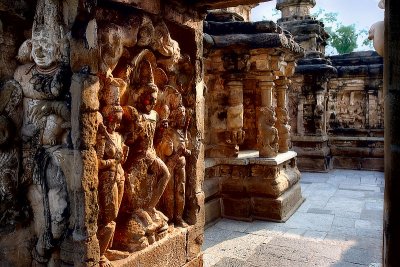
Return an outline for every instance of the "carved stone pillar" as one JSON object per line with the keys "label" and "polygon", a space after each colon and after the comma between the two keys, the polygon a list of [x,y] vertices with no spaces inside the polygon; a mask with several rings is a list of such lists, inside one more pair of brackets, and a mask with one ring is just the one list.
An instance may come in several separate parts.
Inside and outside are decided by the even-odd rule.
{"label": "carved stone pillar", "polygon": [[273,88],[275,84],[273,81],[273,77],[272,74],[270,75],[263,75],[262,78],[259,79],[259,83],[258,83],[261,93],[261,106],[264,107],[272,107],[273,101]]}
{"label": "carved stone pillar", "polygon": [[276,86],[277,98],[277,108],[276,106],[277,121],[276,126],[278,130],[279,140],[279,152],[284,153],[289,150],[290,142],[290,127],[288,123],[289,120],[286,95],[287,94],[288,84],[290,84],[290,80],[282,75],[278,80],[275,81]]}
{"label": "carved stone pillar", "polygon": [[259,157],[275,157],[278,152],[278,139],[277,130],[274,126],[276,121],[275,112],[273,108],[273,88],[275,84],[273,81],[274,76],[271,71],[269,74],[266,73],[257,79],[259,79],[258,85],[260,89],[261,93],[261,106],[258,110],[258,127],[257,144],[259,151]]}
{"label": "carved stone pillar", "polygon": [[303,136],[305,132],[304,125],[304,117],[303,119],[304,111],[303,112],[304,107],[305,97],[304,96],[300,96],[299,98],[298,107],[297,105],[298,110],[297,117],[297,133],[299,136]]}
{"label": "carved stone pillar", "polygon": [[243,83],[240,77],[233,75],[229,75],[225,83],[225,90],[229,92],[228,104],[227,113],[227,123],[225,135],[226,137],[226,142],[231,148],[232,154],[229,156],[237,156],[239,152],[239,144],[243,143],[244,139],[243,122],[243,115],[244,111],[243,104]]}
{"label": "carved stone pillar", "polygon": [[316,135],[326,135],[326,117],[324,100],[325,98],[325,91],[321,90],[316,92],[316,106],[314,111],[314,115],[315,131]]}

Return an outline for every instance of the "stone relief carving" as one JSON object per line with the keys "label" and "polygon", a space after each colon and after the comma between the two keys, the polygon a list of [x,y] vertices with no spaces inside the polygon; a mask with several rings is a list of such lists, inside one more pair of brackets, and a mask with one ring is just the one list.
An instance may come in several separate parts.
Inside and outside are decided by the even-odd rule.
{"label": "stone relief carving", "polygon": [[315,107],[314,112],[314,118],[315,130],[317,135],[321,135],[323,132],[323,124],[324,108],[321,104],[317,104]]}
{"label": "stone relief carving", "polygon": [[[90,95],[91,106],[87,105],[82,110],[81,103],[71,103],[70,85],[73,76],[70,65],[70,33],[63,32],[67,27],[62,19],[62,1],[39,0],[32,29],[32,36],[21,45],[17,57],[21,64],[14,73],[14,80],[6,82],[0,90],[0,232],[13,231],[18,225],[23,223],[32,228],[32,244],[29,248],[32,258],[32,266],[57,266],[65,241],[72,243],[77,240],[71,234],[75,226],[73,221],[75,196],[69,192],[71,185],[79,187],[81,181],[71,179],[71,173],[76,166],[65,168],[73,153],[77,160],[82,149],[91,149],[95,152],[92,178],[97,185],[97,202],[99,210],[96,227],[91,236],[99,245],[100,266],[112,266],[112,249],[134,252],[144,248],[166,236],[174,226],[186,227],[194,222],[183,212],[187,209],[186,172],[193,173],[193,166],[187,166],[193,151],[190,124],[193,108],[197,105],[194,92],[195,70],[189,54],[181,54],[178,42],[172,39],[166,24],[159,18],[139,14],[127,15],[129,19],[110,22],[109,18],[99,22],[98,39],[99,58],[94,59],[98,69],[82,65],[82,81],[89,77],[96,81],[96,90],[77,93]],[[85,114],[96,115],[95,123],[86,127],[95,129],[90,148],[72,147],[71,130],[80,139],[83,129],[71,129],[77,120],[71,122],[71,112],[76,112],[74,116]],[[78,117],[79,123],[92,123],[89,119]],[[91,40],[91,49],[96,49],[96,40]]]}
{"label": "stone relief carving", "polygon": [[344,91],[337,94],[336,101],[336,109],[335,118],[338,124],[337,126],[341,128],[349,128],[360,129],[365,127],[365,95],[363,92],[349,91]]}
{"label": "stone relief carving", "polygon": [[33,31],[32,42],[32,57],[35,64],[26,64],[19,67],[14,74],[14,79],[21,85],[23,92],[23,120],[21,132],[23,141],[23,182],[32,184],[29,189],[28,197],[31,203],[35,219],[35,230],[38,240],[32,254],[35,263],[39,266],[48,262],[54,248],[58,246],[64,238],[68,223],[69,206],[66,180],[61,166],[66,148],[70,147],[69,133],[70,129],[70,116],[69,97],[68,93],[71,74],[67,62],[63,62],[62,45],[63,40],[61,36],[48,35],[49,31],[41,30]]}
{"label": "stone relief carving", "polygon": [[258,142],[257,143],[260,157],[273,157],[277,156],[279,147],[278,142],[279,139],[278,134],[278,130],[274,126],[277,119],[275,115],[275,112],[272,107],[260,107],[260,113],[258,121],[258,134],[257,138]]}
{"label": "stone relief carving", "polygon": [[164,207],[167,217],[178,226],[187,226],[187,225],[183,218],[183,214],[185,205],[185,195],[186,173],[185,167],[186,165],[186,157],[191,155],[191,152],[188,148],[188,128],[190,120],[190,113],[182,106],[178,106],[177,108],[173,109],[169,117],[171,122],[159,146],[159,151],[171,174],[171,177],[164,193]]}
{"label": "stone relief carving", "polygon": [[[186,227],[187,225],[183,217],[185,205],[186,159],[192,153],[188,147],[189,124],[191,116],[190,110],[184,106],[195,106],[195,99],[189,96],[194,80],[194,71],[188,54],[181,55],[178,43],[172,39],[165,23],[161,19],[154,22],[146,16],[128,18],[121,26],[117,23],[103,24],[103,33],[99,35],[101,58],[100,65],[103,101],[110,98],[105,91],[112,87],[112,83],[126,83],[112,94],[119,97],[113,108],[122,107],[121,127],[107,130],[106,122],[110,115],[106,111],[106,102],[102,111],[103,123],[99,127],[98,153],[99,165],[99,201],[106,200],[112,209],[100,206],[100,219],[103,215],[109,218],[101,222],[107,232],[107,236],[100,238],[100,247],[104,267],[108,264],[106,257],[108,248],[132,252],[142,249],[167,235],[168,223]],[[112,179],[108,164],[112,162],[113,156],[104,154],[100,140],[106,141],[112,135],[119,136],[118,141],[114,141],[119,150],[123,152],[114,163],[119,170],[115,175],[122,178]],[[110,181],[107,186],[113,185],[118,194],[111,199],[109,193],[101,192],[102,175]],[[103,230],[99,229],[98,238]],[[119,194],[123,195],[121,202]]]}
{"label": "stone relief carving", "polygon": [[[117,225],[117,231],[118,247],[122,248],[129,251],[135,251],[143,248],[163,237],[168,229],[167,218],[163,213],[156,209],[156,207],[164,191],[170,177],[170,174],[166,165],[156,154],[153,142],[157,124],[158,114],[154,109],[157,99],[159,90],[154,81],[153,71],[149,61],[145,60],[139,64],[140,72],[140,86],[135,93],[137,94],[136,103],[128,102],[128,106],[124,106],[124,118],[127,124],[126,143],[129,147],[129,152],[127,160],[124,166],[126,179],[123,206],[123,216],[121,216],[121,225]],[[135,94],[131,90],[129,94]]]}
{"label": "stone relief carving", "polygon": [[[33,227],[36,241],[32,251],[32,266],[46,266],[49,261],[56,254],[59,246],[65,237],[69,219],[69,203],[66,177],[63,169],[65,159],[71,146],[70,137],[70,102],[69,89],[71,74],[68,64],[67,47],[68,43],[59,20],[58,13],[60,7],[58,2],[38,1],[36,13],[32,31],[32,38],[24,42],[19,49],[17,58],[23,64],[17,68],[14,74],[14,80],[8,82],[3,86],[1,99],[2,105],[0,114],[2,131],[1,153],[1,196],[2,200],[0,218],[0,225],[20,223],[27,220],[29,216],[28,203],[20,203],[21,193],[28,192],[23,198],[29,200],[29,204],[33,214]],[[23,149],[17,142],[16,136],[21,136]]]}
{"label": "stone relief carving", "polygon": [[20,128],[21,117],[20,108],[22,101],[22,91],[20,85],[14,81],[9,81],[0,89],[0,232],[9,231],[14,230],[15,226],[29,218],[29,211],[26,203],[23,198],[19,197],[20,178],[19,173],[21,163],[20,160],[20,151],[17,145],[19,140],[17,132]]}
{"label": "stone relief carving", "polygon": [[126,159],[128,151],[128,147],[124,144],[122,135],[118,132],[122,118],[123,110],[120,104],[120,92],[125,90],[126,84],[123,80],[116,78],[112,78],[104,89],[103,98],[105,104],[102,109],[103,121],[99,126],[96,149],[97,153],[99,170],[98,181],[99,179],[98,194],[99,211],[98,222],[98,231],[97,235],[100,247],[100,266],[111,266],[105,255],[104,255],[108,248],[112,247],[112,241],[116,225],[115,221],[121,204],[123,195],[125,178],[122,166]]}
{"label": "stone relief carving", "polygon": [[277,120],[276,127],[279,133],[279,152],[282,153],[289,151],[290,145],[290,133],[291,127],[289,124],[289,117],[288,112],[286,108],[281,108],[277,107],[276,110],[277,116]]}

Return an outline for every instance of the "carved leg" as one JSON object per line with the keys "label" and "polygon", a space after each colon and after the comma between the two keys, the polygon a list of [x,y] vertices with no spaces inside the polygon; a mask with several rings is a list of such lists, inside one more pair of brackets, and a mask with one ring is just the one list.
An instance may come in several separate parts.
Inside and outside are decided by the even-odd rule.
{"label": "carved leg", "polygon": [[113,220],[105,226],[100,228],[100,229],[97,234],[97,235],[99,242],[101,259],[100,260],[100,266],[112,266],[110,262],[108,260],[104,255],[107,249],[111,246],[113,237],[114,235],[116,224]]}
{"label": "carved leg", "polygon": [[175,198],[175,221],[177,226],[187,227],[187,223],[183,220],[183,215],[185,203],[185,184],[186,180],[185,165],[182,165],[177,171],[176,169],[175,178],[175,192],[174,190]]}
{"label": "carved leg", "polygon": [[157,157],[153,162],[149,168],[150,168],[152,172],[156,174],[156,178],[157,180],[154,184],[154,186],[152,194],[151,199],[148,206],[149,210],[151,210],[155,208],[159,201],[165,189],[170,178],[170,173],[167,167],[163,161],[159,158]]}
{"label": "carved leg", "polygon": [[163,199],[162,203],[164,208],[163,211],[168,218],[170,223],[174,220],[174,205],[175,201],[174,196],[174,190],[175,184],[173,171],[171,169],[171,178],[170,178],[165,190],[163,194]]}
{"label": "carved leg", "polygon": [[35,267],[38,266],[46,266],[48,261],[48,255],[46,255],[45,244],[44,245],[43,234],[45,231],[45,226],[43,214],[44,214],[43,199],[42,188],[38,185],[34,184],[29,187],[28,196],[33,213],[34,217],[34,227],[35,233],[38,239],[35,246],[32,250],[32,256],[33,260],[31,265]]}

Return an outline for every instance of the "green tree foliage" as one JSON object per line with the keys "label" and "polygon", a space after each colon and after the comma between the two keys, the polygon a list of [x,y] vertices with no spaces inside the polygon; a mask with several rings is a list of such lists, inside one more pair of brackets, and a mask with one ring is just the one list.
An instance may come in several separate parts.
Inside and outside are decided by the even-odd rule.
{"label": "green tree foliage", "polygon": [[357,32],[354,24],[350,25],[342,25],[339,27],[334,31],[330,32],[331,38],[328,43],[335,48],[339,54],[343,54],[352,52],[353,51],[358,47],[357,40],[358,34]]}
{"label": "green tree foliage", "polygon": [[[359,43],[367,46],[372,47],[371,42],[367,39],[368,33],[366,29],[358,30],[355,24],[345,25],[338,21],[337,17],[339,13],[331,12],[327,12],[323,9],[319,9],[311,15],[323,22],[326,30],[330,36],[328,40],[328,45],[336,49],[337,53],[342,54],[349,53],[353,51],[358,47]],[[361,42],[359,42],[360,38]]]}

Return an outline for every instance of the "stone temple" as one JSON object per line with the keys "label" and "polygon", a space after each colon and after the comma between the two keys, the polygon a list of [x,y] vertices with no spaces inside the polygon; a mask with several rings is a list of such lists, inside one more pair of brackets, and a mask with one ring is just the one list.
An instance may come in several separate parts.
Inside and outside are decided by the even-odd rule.
{"label": "stone temple", "polygon": [[[0,266],[20,267],[31,266],[203,266],[202,247],[205,226],[220,218],[251,221],[256,219],[285,222],[304,201],[300,187],[301,171],[328,172],[334,168],[386,171],[384,266],[394,266],[396,248],[400,243],[399,221],[398,176],[399,131],[398,114],[398,85],[400,81],[398,46],[400,4],[392,0],[381,1],[386,10],[385,59],[372,51],[325,57],[325,48],[328,36],[323,24],[309,14],[316,0],[277,0],[277,6],[283,17],[277,21],[249,22],[251,9],[261,0],[16,0],[0,0]],[[383,46],[378,24],[375,28],[374,44]]]}

